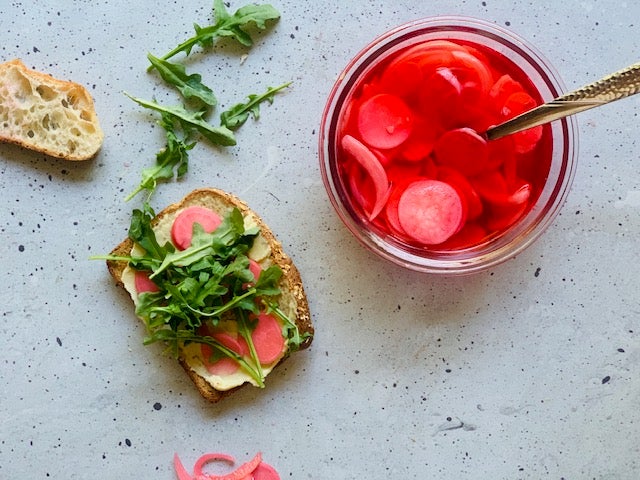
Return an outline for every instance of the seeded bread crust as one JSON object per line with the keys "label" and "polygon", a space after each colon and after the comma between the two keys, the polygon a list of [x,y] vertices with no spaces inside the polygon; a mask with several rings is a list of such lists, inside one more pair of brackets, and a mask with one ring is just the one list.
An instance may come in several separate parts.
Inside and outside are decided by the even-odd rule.
{"label": "seeded bread crust", "polygon": [[57,79],[49,75],[27,68],[20,59],[16,59],[0,64],[0,141],[14,144],[52,156],[74,161],[88,160],[94,156],[102,146],[104,135],[99,124],[92,97],[84,86],[73,82]]}
{"label": "seeded bread crust", "polygon": [[[179,202],[170,205],[160,212],[153,221],[153,226],[163,219],[172,217],[180,210],[188,206],[199,205],[213,209],[222,214],[236,206],[244,216],[251,215],[255,220],[263,236],[270,246],[271,252],[271,260],[281,268],[283,273],[280,283],[280,289],[291,293],[296,302],[296,317],[295,321],[301,334],[306,333],[312,334],[307,341],[301,345],[301,350],[310,346],[314,331],[309,310],[308,302],[300,274],[290,257],[284,251],[282,246],[273,233],[259,216],[249,208],[247,204],[232,194],[213,188],[204,188],[193,191]],[[191,369],[182,356],[178,360],[197,388],[200,393],[206,400],[215,403],[248,384],[244,384],[226,391],[219,391],[209,384],[206,380]],[[122,277],[127,262],[115,261],[107,261],[107,268],[118,286],[124,288]],[[133,245],[132,239],[127,238],[118,245],[110,254],[116,256],[129,256]],[[287,353],[279,364],[288,357]]]}

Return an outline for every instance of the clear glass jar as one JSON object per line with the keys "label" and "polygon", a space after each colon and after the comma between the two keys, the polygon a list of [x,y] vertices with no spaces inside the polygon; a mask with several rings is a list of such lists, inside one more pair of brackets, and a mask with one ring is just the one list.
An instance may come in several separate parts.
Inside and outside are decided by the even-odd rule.
{"label": "clear glass jar", "polygon": [[442,16],[424,19],[402,25],[380,36],[358,53],[343,70],[331,91],[322,117],[319,142],[319,154],[322,177],[330,200],[338,215],[350,231],[367,249],[396,264],[413,270],[436,274],[459,275],[483,271],[516,255],[538,238],[553,221],[566,198],[573,180],[577,159],[577,129],[574,119],[570,117],[553,122],[547,128],[551,129],[550,169],[544,186],[528,213],[502,233],[473,246],[454,250],[447,250],[436,247],[416,247],[391,234],[368,220],[361,210],[354,207],[345,179],[341,175],[338,163],[340,153],[338,129],[353,92],[372,69],[408,47],[430,40],[457,40],[478,44],[497,52],[518,66],[536,87],[543,101],[548,101],[565,92],[564,84],[553,67],[530,43],[501,27],[474,18]]}

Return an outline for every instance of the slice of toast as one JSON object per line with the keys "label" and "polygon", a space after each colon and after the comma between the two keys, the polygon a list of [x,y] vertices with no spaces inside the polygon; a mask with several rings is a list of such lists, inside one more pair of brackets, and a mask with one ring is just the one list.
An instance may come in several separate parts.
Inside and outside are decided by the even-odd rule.
{"label": "slice of toast", "polygon": [[29,149],[64,159],[78,161],[92,158],[102,146],[104,135],[100,127],[92,98],[86,88],[74,82],[56,79],[49,75],[28,68],[18,59],[0,64],[0,141],[17,144]]}
{"label": "slice of toast", "polygon": [[[281,293],[279,301],[287,303],[292,313],[289,318],[296,324],[301,335],[307,335],[307,339],[300,345],[300,349],[307,348],[311,343],[314,330],[311,319],[307,299],[300,274],[290,257],[284,252],[281,244],[261,218],[242,201],[233,195],[218,189],[206,188],[193,191],[180,201],[165,208],[151,221],[154,230],[161,225],[170,225],[177,214],[184,208],[195,205],[207,207],[223,216],[235,206],[245,218],[249,216],[254,224],[260,229],[260,235],[268,247],[268,255],[265,259],[266,263],[278,265],[283,273],[279,285]],[[212,402],[217,402],[248,383],[237,386],[227,390],[218,390],[192,366],[181,350],[178,360],[203,397]],[[127,289],[123,276],[127,267],[127,261],[107,260],[107,268],[118,286]],[[130,256],[135,243],[128,237],[111,252],[111,256]],[[284,356],[276,365],[286,358],[290,352],[286,352]]]}

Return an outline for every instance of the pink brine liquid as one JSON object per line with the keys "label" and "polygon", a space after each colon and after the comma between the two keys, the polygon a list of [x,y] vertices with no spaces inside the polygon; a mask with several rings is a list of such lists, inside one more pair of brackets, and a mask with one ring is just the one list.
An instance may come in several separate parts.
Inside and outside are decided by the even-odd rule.
{"label": "pink brine liquid", "polygon": [[551,131],[548,126],[540,126],[493,141],[486,141],[482,134],[491,126],[500,123],[540,104],[542,100],[536,88],[519,67],[498,52],[478,44],[454,40],[432,40],[403,49],[373,68],[359,81],[344,107],[338,125],[339,170],[353,209],[383,232],[406,244],[421,248],[453,250],[474,246],[502,233],[526,214],[539,196],[549,172],[552,149]]}

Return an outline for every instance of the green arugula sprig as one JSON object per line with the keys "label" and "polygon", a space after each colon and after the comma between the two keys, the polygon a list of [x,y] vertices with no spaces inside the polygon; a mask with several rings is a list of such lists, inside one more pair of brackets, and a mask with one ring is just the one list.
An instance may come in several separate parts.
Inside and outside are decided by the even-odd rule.
{"label": "green arugula sprig", "polygon": [[[280,13],[270,5],[247,5],[240,8],[231,16],[226,9],[222,0],[214,0],[214,24],[204,27],[194,24],[195,35],[186,40],[161,57],[161,59],[166,60],[181,52],[189,56],[194,46],[198,45],[204,48],[210,48],[217,37],[228,37],[234,39],[242,45],[248,47],[253,46],[253,39],[246,30],[251,24],[260,29],[266,29],[266,22],[280,19]],[[153,62],[149,69],[155,68]]]}
{"label": "green arugula sprig", "polygon": [[201,75],[196,73],[188,75],[184,66],[179,64],[173,63],[166,60],[158,58],[149,53],[147,56],[152,65],[156,68],[162,79],[168,84],[174,86],[187,101],[197,101],[204,105],[213,107],[217,104],[217,100],[213,91],[207,85],[203,84]]}
{"label": "green arugula sprig", "polygon": [[129,201],[141,191],[146,189],[151,194],[157,187],[158,181],[169,180],[175,177],[179,179],[183,177],[188,171],[189,151],[194,148],[196,142],[190,140],[192,136],[192,132],[183,125],[181,137],[176,128],[176,119],[171,115],[167,113],[162,113],[161,118],[158,122],[165,132],[166,138],[166,146],[156,154],[156,164],[142,170],[142,179],[138,187],[125,198],[125,201]]}
{"label": "green arugula sprig", "polygon": [[[189,248],[179,251],[169,242],[163,245],[159,244],[150,222],[156,214],[146,202],[143,208],[134,210],[128,236],[145,251],[141,256],[108,256],[100,258],[112,261],[126,261],[130,267],[147,272],[159,288],[158,292],[140,294],[135,312],[144,322],[147,332],[144,344],[161,342],[167,345],[167,352],[177,356],[183,344],[198,343],[210,345],[217,354],[234,358],[258,385],[263,385],[264,375],[250,336],[256,324],[250,315],[259,313],[261,306],[277,315],[283,323],[290,351],[298,350],[307,337],[300,334],[297,327],[277,305],[275,298],[282,292],[278,286],[283,272],[276,264],[264,269],[256,281],[250,270],[247,254],[259,232],[258,227],[245,229],[243,215],[236,207],[224,218],[220,226],[212,233],[206,233],[198,223],[194,225],[192,244]],[[211,337],[197,331],[204,325],[216,326],[226,318],[232,318],[237,322],[239,334],[246,340],[250,353],[250,359],[243,358]]]}
{"label": "green arugula sprig", "polygon": [[246,122],[250,115],[257,121],[260,115],[260,104],[266,101],[272,104],[275,94],[289,86],[292,82],[289,82],[276,87],[270,87],[262,94],[249,94],[247,103],[238,103],[220,114],[220,124],[231,130],[235,130],[241,126]]}
{"label": "green arugula sprig", "polygon": [[[207,111],[202,109],[194,111],[191,111],[181,106],[164,106],[152,101],[137,98],[125,93],[133,101],[146,108],[154,110],[166,115],[185,128],[189,131],[196,131],[215,145],[228,146],[236,145],[236,140],[234,134],[227,127],[223,125],[216,127],[209,123],[203,118]],[[167,123],[165,129],[170,125]]]}
{"label": "green arugula sprig", "polygon": [[125,94],[130,98],[143,107],[160,112],[161,116],[159,123],[165,131],[166,137],[166,145],[156,156],[156,165],[142,170],[142,180],[136,189],[126,197],[127,201],[143,190],[147,190],[149,198],[157,186],[158,182],[183,177],[188,169],[189,152],[197,143],[195,136],[199,134],[215,145],[222,146],[232,146],[236,144],[236,138],[234,132],[247,121],[250,115],[257,120],[260,115],[260,105],[265,102],[272,103],[276,94],[289,86],[292,82],[288,82],[276,87],[269,87],[264,93],[248,95],[248,102],[236,104],[220,114],[220,125],[216,127],[207,122],[204,117],[209,114],[210,108],[203,107],[195,112],[181,106],[164,106],[152,101],[141,99]]}

